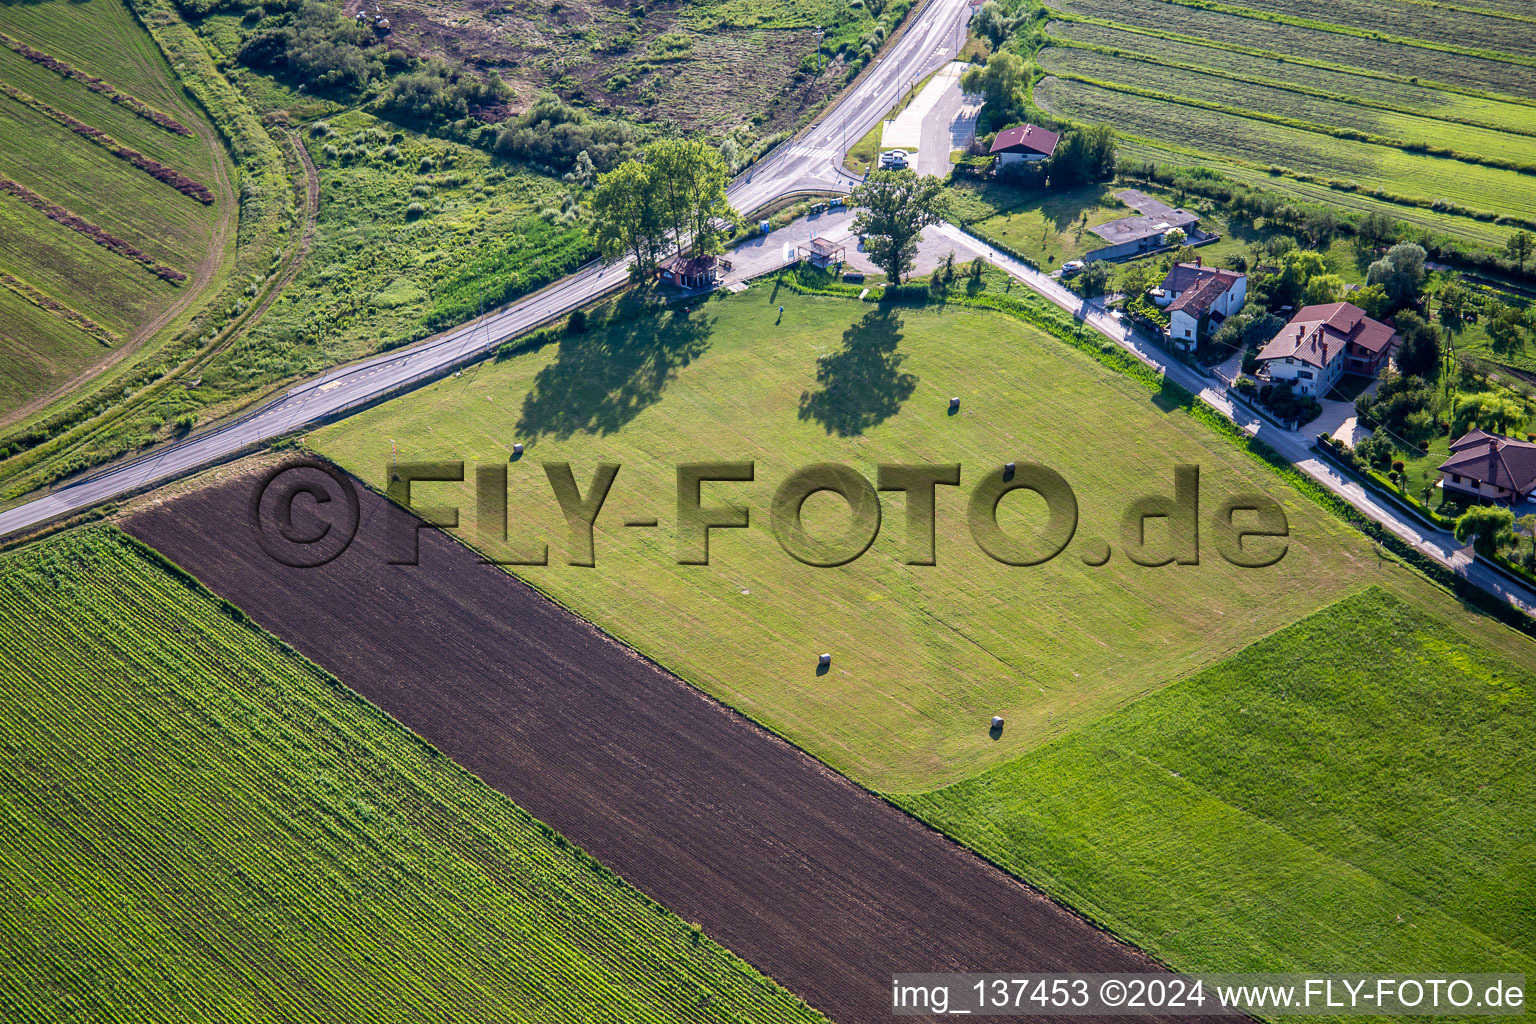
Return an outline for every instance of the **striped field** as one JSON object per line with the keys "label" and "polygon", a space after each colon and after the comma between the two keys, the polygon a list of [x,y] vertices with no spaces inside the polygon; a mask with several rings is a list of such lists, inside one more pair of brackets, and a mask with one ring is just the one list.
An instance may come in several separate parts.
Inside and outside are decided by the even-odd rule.
{"label": "striped field", "polygon": [[113,530],[97,528],[54,538],[0,559],[0,844],[0,932],[0,1017],[9,1022],[210,1020],[782,1022],[824,1019],[712,941],[643,896],[348,690]]}

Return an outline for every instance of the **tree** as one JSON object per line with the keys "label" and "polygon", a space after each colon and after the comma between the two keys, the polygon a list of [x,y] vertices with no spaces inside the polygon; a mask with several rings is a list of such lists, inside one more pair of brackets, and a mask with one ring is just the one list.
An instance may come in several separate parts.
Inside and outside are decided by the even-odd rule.
{"label": "tree", "polygon": [[1089,263],[1073,283],[1074,289],[1085,298],[1092,298],[1104,294],[1108,289],[1112,276],[1111,268],[1103,261],[1094,261]]}
{"label": "tree", "polygon": [[1052,156],[1047,162],[1046,170],[1052,188],[1069,188],[1083,183],[1106,180],[1114,175],[1117,161],[1116,138],[1113,129],[1106,125],[1070,128],[1062,135]]}
{"label": "tree", "polygon": [[1374,246],[1378,246],[1392,240],[1395,234],[1395,226],[1391,216],[1381,212],[1375,212],[1365,216],[1357,225],[1357,236],[1368,244]]}
{"label": "tree", "polygon": [[1525,531],[1532,541],[1532,558],[1536,560],[1536,514],[1527,514],[1516,519],[1516,525]]}
{"label": "tree", "polygon": [[1016,54],[1006,51],[999,51],[991,55],[984,65],[973,65],[962,75],[961,82],[963,92],[983,95],[986,103],[1000,113],[1010,112],[1016,107],[1027,78],[1027,67],[1023,59]]}
{"label": "tree", "polygon": [[1183,246],[1187,240],[1187,234],[1183,229],[1175,227],[1170,229],[1164,233],[1164,244],[1171,246]]}
{"label": "tree", "polygon": [[1522,404],[1503,394],[1495,392],[1480,392],[1474,394],[1462,396],[1452,418],[1452,433],[1458,437],[1476,427],[1492,433],[1502,434],[1525,419],[1525,411]]}
{"label": "tree", "polygon": [[1367,284],[1382,284],[1388,296],[1399,308],[1415,303],[1425,275],[1426,252],[1422,247],[1413,243],[1400,243],[1391,247],[1383,258],[1372,263],[1367,270]]}
{"label": "tree", "polygon": [[866,236],[865,247],[872,261],[884,271],[891,282],[899,284],[912,266],[918,240],[923,228],[940,220],[945,213],[944,182],[935,176],[917,177],[909,171],[877,170],[851,192],[850,202],[858,211],[852,228],[856,233]]}
{"label": "tree", "polygon": [[654,270],[668,243],[666,232],[668,225],[664,200],[659,188],[654,166],[630,159],[597,179],[591,206],[591,229],[593,240],[604,257],[611,260],[624,256],[634,258],[637,274],[644,276]]}
{"label": "tree", "polygon": [[1302,302],[1306,305],[1324,305],[1338,302],[1343,296],[1346,284],[1338,274],[1319,274],[1310,278],[1302,290]]}
{"label": "tree", "polygon": [[1459,331],[1463,326],[1466,312],[1472,301],[1472,293],[1458,280],[1452,280],[1441,289],[1437,296],[1439,301],[1438,318],[1442,326],[1451,332]]}
{"label": "tree", "polygon": [[1367,316],[1379,320],[1386,318],[1392,312],[1392,302],[1382,285],[1378,283],[1359,288],[1351,295],[1351,302],[1365,312]]}
{"label": "tree", "polygon": [[734,226],[740,220],[726,198],[727,173],[723,160],[715,149],[701,140],[666,139],[654,143],[646,149],[646,161],[661,199],[661,214],[672,231],[679,253],[689,246],[700,255],[721,252],[723,238],[720,224]]}
{"label": "tree", "polygon": [[1396,329],[1403,342],[1396,357],[1401,373],[1431,378],[1439,367],[1441,338],[1439,329],[1412,311],[1403,311],[1396,319]]}
{"label": "tree", "polygon": [[1536,236],[1526,229],[1517,232],[1508,239],[1505,249],[1506,256],[1517,265],[1518,269],[1523,273],[1526,265],[1536,250]]}
{"label": "tree", "polygon": [[1495,555],[1500,548],[1514,542],[1514,514],[1510,509],[1497,506],[1474,506],[1466,511],[1455,521],[1454,534],[1459,541],[1471,543],[1477,553],[1487,556]]}
{"label": "tree", "polygon": [[1499,355],[1509,355],[1524,348],[1523,319],[1520,311],[1508,305],[1490,299],[1485,306],[1485,329],[1493,352]]}

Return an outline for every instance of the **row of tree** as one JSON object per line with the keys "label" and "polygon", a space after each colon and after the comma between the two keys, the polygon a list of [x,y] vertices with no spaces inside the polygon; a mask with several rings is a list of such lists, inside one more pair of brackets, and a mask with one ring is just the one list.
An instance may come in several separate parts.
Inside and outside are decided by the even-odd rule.
{"label": "row of tree", "polygon": [[669,253],[713,254],[722,251],[726,239],[740,223],[740,216],[731,208],[726,193],[728,175],[723,159],[713,147],[700,140],[666,139],[647,145],[642,158],[626,160],[597,178],[591,201],[591,221],[594,241],[605,258],[632,257],[637,276],[648,276]]}

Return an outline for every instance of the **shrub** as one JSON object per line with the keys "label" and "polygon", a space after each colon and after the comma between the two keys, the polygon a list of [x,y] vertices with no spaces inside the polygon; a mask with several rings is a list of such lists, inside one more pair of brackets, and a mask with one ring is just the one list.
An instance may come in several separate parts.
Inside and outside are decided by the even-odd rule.
{"label": "shrub", "polygon": [[419,202],[411,202],[406,209],[406,217],[413,219],[422,216],[426,211],[424,205]]}
{"label": "shrub", "polygon": [[586,333],[588,326],[587,313],[582,310],[575,310],[568,318],[566,328],[568,333],[575,334],[581,334]]}

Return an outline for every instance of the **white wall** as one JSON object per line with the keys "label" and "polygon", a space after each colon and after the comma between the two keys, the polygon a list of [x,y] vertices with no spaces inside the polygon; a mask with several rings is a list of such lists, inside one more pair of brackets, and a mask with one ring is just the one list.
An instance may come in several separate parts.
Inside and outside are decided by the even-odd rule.
{"label": "white wall", "polygon": [[[1295,394],[1319,397],[1327,393],[1340,376],[1345,361],[1342,355],[1335,355],[1327,368],[1321,369],[1297,360],[1289,364],[1283,359],[1267,360],[1266,365],[1271,382],[1277,383],[1288,380],[1293,381]],[[1312,372],[1313,378],[1309,380],[1299,376],[1303,372]]]}

